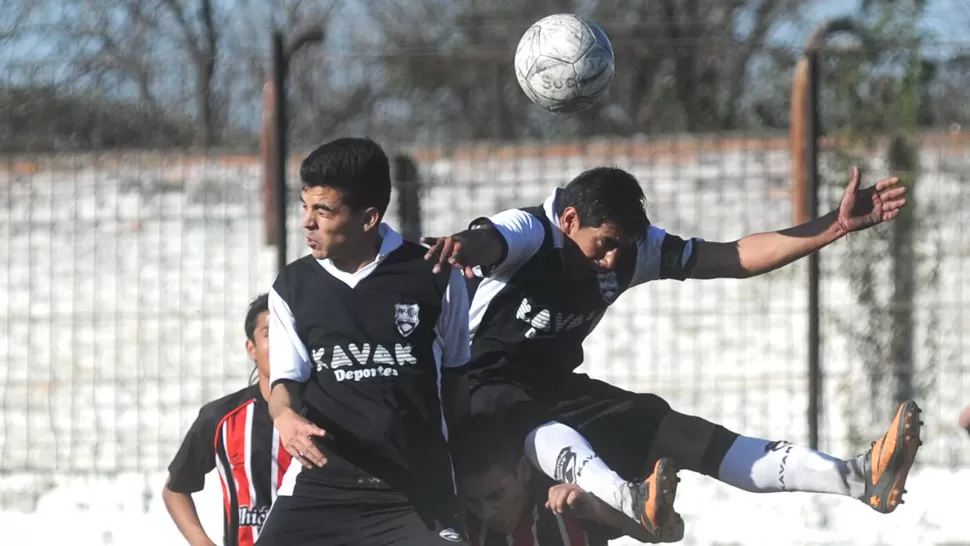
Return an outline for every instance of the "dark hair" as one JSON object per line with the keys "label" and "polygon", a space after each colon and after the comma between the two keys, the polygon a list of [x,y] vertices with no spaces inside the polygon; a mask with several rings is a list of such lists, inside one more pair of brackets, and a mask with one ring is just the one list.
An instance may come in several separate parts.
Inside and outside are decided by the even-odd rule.
{"label": "dark hair", "polygon": [[245,331],[247,339],[252,342],[255,342],[255,328],[256,330],[259,315],[268,311],[268,294],[263,293],[256,297],[249,305],[245,320]]}
{"label": "dark hair", "polygon": [[375,207],[383,218],[390,200],[391,186],[389,160],[382,148],[372,140],[365,138],[341,138],[323,144],[308,155],[301,164],[300,177],[304,187],[330,187],[340,192],[342,202],[353,210],[358,211],[370,207]]}
{"label": "dark hair", "polygon": [[574,207],[577,211],[581,227],[598,227],[607,222],[612,222],[628,236],[635,236],[641,233],[649,224],[645,209],[645,196],[636,178],[622,169],[610,167],[598,167],[583,172],[571,181],[560,193],[556,201],[556,215],[561,216],[567,207]]}
{"label": "dark hair", "polygon": [[524,454],[524,439],[511,430],[507,424],[496,417],[488,415],[475,415],[463,421],[460,427],[453,431],[450,442],[454,460],[454,468],[458,476],[482,476],[495,466],[513,473]]}

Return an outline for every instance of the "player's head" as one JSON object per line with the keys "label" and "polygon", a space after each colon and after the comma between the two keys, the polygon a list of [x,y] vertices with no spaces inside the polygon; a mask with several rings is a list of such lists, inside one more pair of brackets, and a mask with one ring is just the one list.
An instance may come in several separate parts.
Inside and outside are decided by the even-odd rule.
{"label": "player's head", "polygon": [[598,272],[613,269],[619,248],[630,244],[649,224],[645,210],[645,197],[637,180],[629,173],[619,168],[599,167],[584,172],[571,181],[560,193],[556,201],[556,213],[560,221],[560,227],[567,240],[573,242],[566,248],[572,248],[581,262]]}
{"label": "player's head", "polygon": [[316,259],[339,258],[347,251],[369,245],[377,236],[379,224],[388,206],[391,190],[389,161],[381,147],[368,138],[341,138],[324,144],[309,154],[301,164],[300,177],[303,185],[302,198],[304,209],[303,222],[306,233],[306,243]]}
{"label": "player's head", "polygon": [[256,363],[256,369],[259,375],[269,377],[268,328],[269,313],[268,308],[268,294],[260,294],[249,305],[244,324],[246,337],[246,348],[249,358]]}
{"label": "player's head", "polygon": [[500,419],[484,416],[472,416],[452,436],[454,462],[460,494],[471,512],[490,528],[501,533],[511,532],[526,512],[532,468],[530,461],[524,455],[524,440],[509,432],[507,427]]}

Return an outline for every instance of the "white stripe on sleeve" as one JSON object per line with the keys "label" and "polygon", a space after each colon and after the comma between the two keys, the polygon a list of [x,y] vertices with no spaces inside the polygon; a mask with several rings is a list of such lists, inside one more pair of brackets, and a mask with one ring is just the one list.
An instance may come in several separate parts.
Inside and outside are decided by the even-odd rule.
{"label": "white stripe on sleeve", "polygon": [[306,382],[310,376],[310,363],[307,351],[296,331],[295,319],[288,305],[275,290],[271,289],[268,296],[269,318],[269,338],[270,380],[272,384],[280,380],[290,380],[298,382]]}
{"label": "white stripe on sleeve", "polygon": [[455,268],[451,272],[448,285],[442,298],[442,308],[437,327],[437,340],[441,345],[441,367],[446,368],[459,367],[467,363],[470,359],[469,326],[469,304],[466,283],[459,269]]}

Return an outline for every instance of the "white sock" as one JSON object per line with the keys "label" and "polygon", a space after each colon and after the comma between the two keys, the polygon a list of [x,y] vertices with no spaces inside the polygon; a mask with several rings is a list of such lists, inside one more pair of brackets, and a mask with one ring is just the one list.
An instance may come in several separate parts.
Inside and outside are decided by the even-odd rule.
{"label": "white sock", "polygon": [[549,422],[534,429],[526,438],[525,452],[534,465],[551,478],[560,482],[573,483],[630,517],[635,518],[630,490],[628,482],[613,471],[605,463],[593,450],[590,444],[579,432],[564,424],[556,422]]}
{"label": "white sock", "polygon": [[842,460],[814,450],[784,442],[770,442],[765,440],[741,436],[735,441],[719,466],[719,481],[750,492],[770,492],[795,491],[837,494],[857,498],[863,497],[865,484],[862,458]]}

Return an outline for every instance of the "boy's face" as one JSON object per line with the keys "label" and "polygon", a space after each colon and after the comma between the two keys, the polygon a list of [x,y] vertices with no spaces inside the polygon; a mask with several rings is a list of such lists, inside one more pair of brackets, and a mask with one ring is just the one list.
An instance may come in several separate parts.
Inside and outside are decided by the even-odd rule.
{"label": "boy's face", "polygon": [[529,491],[528,483],[531,478],[531,464],[526,457],[522,457],[513,472],[499,465],[493,466],[482,476],[467,476],[459,478],[459,488],[463,499],[469,510],[489,528],[500,533],[506,534],[512,532],[528,509]]}
{"label": "boy's face", "polygon": [[560,219],[560,228],[563,233],[568,244],[564,245],[565,254],[574,262],[580,265],[586,270],[599,274],[607,273],[615,267],[617,255],[621,247],[631,244],[633,241],[623,235],[618,226],[612,222],[607,222],[597,227],[581,226],[578,213],[574,207],[567,207]]}
{"label": "boy's face", "polygon": [[307,245],[316,259],[339,259],[351,249],[359,247],[367,232],[377,228],[380,219],[378,211],[372,207],[356,212],[343,202],[343,195],[338,189],[325,186],[303,188],[302,192],[303,212],[303,224]]}
{"label": "boy's face", "polygon": [[254,341],[246,340],[246,348],[249,358],[257,363],[258,374],[269,377],[268,336],[268,321],[269,313],[265,311],[258,315],[253,337]]}

